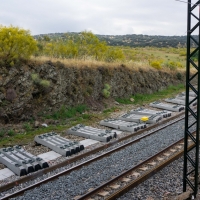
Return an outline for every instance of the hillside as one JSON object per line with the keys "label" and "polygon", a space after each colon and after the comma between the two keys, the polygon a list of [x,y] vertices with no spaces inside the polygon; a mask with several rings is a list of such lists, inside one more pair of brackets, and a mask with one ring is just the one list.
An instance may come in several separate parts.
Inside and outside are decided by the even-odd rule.
{"label": "hillside", "polygon": [[[139,47],[143,47],[147,46],[152,47],[186,47],[187,36],[154,36],[130,34],[128,35],[95,35],[101,40],[106,41],[108,45],[113,46],[122,46]],[[66,34],[70,36],[75,36],[79,34],[80,33],[69,32],[67,33],[54,33],[35,35],[34,37],[37,39],[47,36],[51,39],[53,39],[64,38]],[[198,36],[194,36],[194,38],[198,40]]]}
{"label": "hillside", "polygon": [[[140,68],[140,69],[129,67],[125,65],[115,64],[116,65],[108,64],[103,65],[96,63],[91,64],[87,61],[74,64],[69,62],[66,64],[59,62],[54,63],[50,61],[44,62],[32,60],[21,64],[19,69],[18,65],[9,69],[3,66],[0,72],[0,102],[1,106],[0,111],[0,124],[5,123],[25,121],[33,119],[38,119],[39,115],[47,115],[47,113],[52,113],[59,110],[64,105],[70,107],[86,104],[90,109],[101,110],[104,106],[104,100],[110,97],[111,99],[122,98],[130,98],[131,95],[140,94],[149,94],[158,91],[171,85],[177,85],[184,82],[184,71],[168,70],[156,70],[153,68]],[[106,89],[105,83],[110,87]]]}

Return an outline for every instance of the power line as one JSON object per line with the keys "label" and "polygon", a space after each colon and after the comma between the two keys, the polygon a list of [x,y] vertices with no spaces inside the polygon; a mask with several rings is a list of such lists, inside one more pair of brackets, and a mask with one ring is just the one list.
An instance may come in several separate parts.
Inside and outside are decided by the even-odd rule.
{"label": "power line", "polygon": [[195,4],[184,1],[180,0],[174,0],[177,1],[188,4],[194,5],[198,5],[200,4]]}

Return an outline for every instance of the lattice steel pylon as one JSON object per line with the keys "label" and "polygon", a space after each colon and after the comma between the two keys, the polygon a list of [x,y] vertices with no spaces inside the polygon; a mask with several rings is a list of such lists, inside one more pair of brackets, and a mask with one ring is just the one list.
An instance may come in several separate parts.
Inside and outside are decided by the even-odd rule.
{"label": "lattice steel pylon", "polygon": [[[193,191],[193,195],[196,196],[198,189],[198,178],[199,156],[199,135],[200,107],[200,103],[199,99],[200,93],[200,78],[199,74],[200,60],[199,48],[200,34],[200,19],[199,10],[199,5],[200,1],[194,2],[188,0],[188,7],[187,42],[187,50],[186,73],[186,96],[185,119],[185,125],[184,152],[183,187],[183,191],[185,192],[187,188],[187,184]],[[193,91],[196,95],[196,96],[193,100],[189,99],[189,91]],[[188,148],[189,138],[194,143],[194,147],[188,150]],[[192,107],[192,103],[197,100],[197,112]],[[195,129],[197,135],[192,135],[192,133]],[[195,33],[199,37],[194,37]],[[194,13],[197,11],[198,14]]]}

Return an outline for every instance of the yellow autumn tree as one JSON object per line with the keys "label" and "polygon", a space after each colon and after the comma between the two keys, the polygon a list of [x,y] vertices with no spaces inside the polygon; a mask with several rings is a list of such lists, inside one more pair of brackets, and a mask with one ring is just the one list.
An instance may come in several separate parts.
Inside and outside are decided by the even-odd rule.
{"label": "yellow autumn tree", "polygon": [[5,63],[10,65],[10,66],[14,65],[14,63],[19,61],[21,59],[29,59],[32,54],[37,51],[37,43],[31,35],[29,30],[25,30],[18,27],[8,26],[10,27],[2,26],[0,24],[0,59],[4,61]]}

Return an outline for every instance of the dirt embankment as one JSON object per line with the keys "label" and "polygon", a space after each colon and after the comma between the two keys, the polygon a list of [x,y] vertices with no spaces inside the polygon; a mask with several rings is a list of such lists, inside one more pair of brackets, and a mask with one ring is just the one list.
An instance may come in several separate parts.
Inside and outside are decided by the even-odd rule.
{"label": "dirt embankment", "polygon": [[[174,85],[184,82],[185,76],[183,72],[178,72],[172,71],[168,72],[164,71],[158,71],[153,69],[131,69],[123,65],[112,67],[98,66],[92,67],[84,66],[80,67],[74,66],[65,66],[59,62],[55,63],[49,62],[51,61],[41,63],[30,61],[19,66],[15,66],[11,68],[7,68],[1,67],[0,74],[0,123],[4,123],[17,122],[37,118],[38,114],[46,112],[51,112],[59,108],[63,105],[72,106],[80,104],[87,104],[95,109],[102,106],[101,102],[103,98],[102,93],[105,84],[109,84],[111,86],[110,97],[114,98],[118,97],[123,98],[138,93],[151,93],[167,87],[169,85]],[[50,84],[49,85],[41,82],[43,80],[48,80]],[[33,74],[38,78],[34,79]]]}

